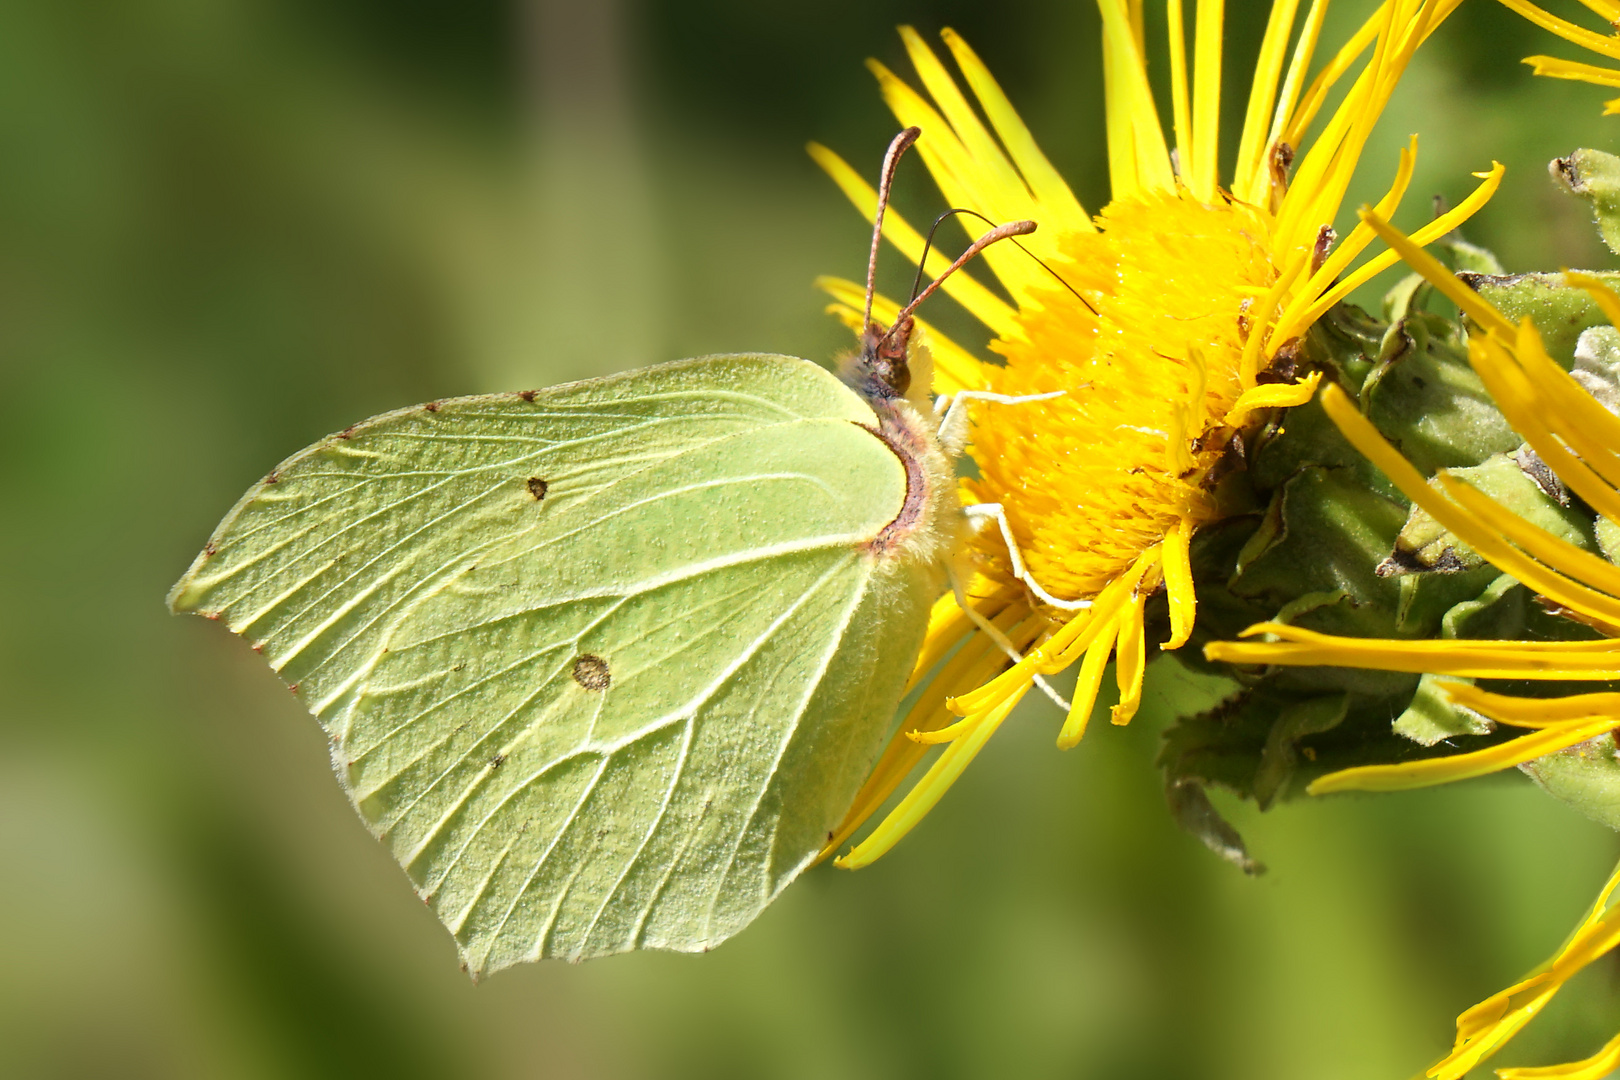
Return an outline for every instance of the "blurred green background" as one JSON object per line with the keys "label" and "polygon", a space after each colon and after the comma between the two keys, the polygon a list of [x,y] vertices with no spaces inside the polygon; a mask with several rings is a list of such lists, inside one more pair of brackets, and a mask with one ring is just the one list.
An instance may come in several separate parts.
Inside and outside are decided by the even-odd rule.
{"label": "blurred green background", "polygon": [[[802,152],[815,137],[871,173],[893,128],[860,61],[872,54],[909,73],[893,25],[956,26],[979,49],[1089,208],[1106,200],[1097,15],[1085,1],[843,0],[774,5],[745,0],[18,0],[0,5],[0,869],[0,1075],[24,1077],[836,1077],[1361,1078],[1411,1076],[1449,1045],[1453,1015],[1540,961],[1565,935],[1620,851],[1616,840],[1512,777],[1412,795],[1231,811],[1271,874],[1247,880],[1173,828],[1152,765],[1161,728],[1192,688],[1165,669],[1130,729],[1097,728],[1074,753],[1055,752],[1056,712],[1036,701],[1007,726],[924,826],[872,870],[814,870],[743,936],[708,957],[644,955],[508,971],[475,988],[458,970],[452,943],[342,799],[316,726],[255,656],[212,624],[167,616],[161,597],[238,493],[284,455],[365,415],[438,396],[532,386],[711,351],[779,351],[825,359],[850,343],[809,286],[817,272],[860,276],[867,230]],[[1423,218],[1431,192],[1457,200],[1494,156],[1510,166],[1502,192],[1468,231],[1515,269],[1610,264],[1575,204],[1552,190],[1544,162],[1581,144],[1616,149],[1595,89],[1531,79],[1518,57],[1557,47],[1495,4],[1470,0],[1419,59],[1368,153],[1354,203],[1380,194],[1408,130],[1424,138],[1407,223]],[[1587,972],[1503,1059],[1537,1063],[1592,1052],[1620,1021],[1620,967]],[[1229,116],[1239,107],[1264,8],[1232,0]],[[914,162],[897,200],[914,221],[939,205]],[[1336,45],[1370,5],[1346,2],[1323,39]],[[932,316],[977,346],[984,338],[944,302]]]}

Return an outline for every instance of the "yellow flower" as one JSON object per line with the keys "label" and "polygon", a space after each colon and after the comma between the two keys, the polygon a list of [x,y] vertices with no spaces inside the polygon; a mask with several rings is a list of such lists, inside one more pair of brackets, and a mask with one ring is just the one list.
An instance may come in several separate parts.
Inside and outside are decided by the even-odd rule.
{"label": "yellow flower", "polygon": [[[1206,656],[1229,663],[1349,666],[1474,678],[1620,680],[1620,568],[1531,524],[1469,485],[1444,474],[1432,488],[1335,386],[1321,395],[1327,411],[1349,440],[1381,468],[1409,499],[1488,561],[1607,637],[1596,641],[1381,640],[1334,637],[1272,622],[1250,627],[1244,636],[1269,634],[1275,641],[1209,644]],[[1479,326],[1469,340],[1470,360],[1509,423],[1566,485],[1612,523],[1620,520],[1620,420],[1583,389],[1544,349],[1540,336],[1528,320],[1516,327],[1433,258],[1369,210],[1361,215],[1409,264],[1460,306]],[[1558,698],[1525,698],[1487,693],[1461,682],[1443,684],[1454,702],[1503,723],[1531,732],[1483,750],[1395,765],[1362,766],[1326,775],[1310,785],[1312,794],[1349,790],[1391,791],[1474,777],[1584,744],[1591,753],[1613,753],[1612,745],[1591,742],[1620,728],[1620,693],[1591,693]],[[1459,1078],[1515,1035],[1575,973],[1620,944],[1620,905],[1609,904],[1620,880],[1618,868],[1590,913],[1559,952],[1531,975],[1459,1016],[1455,1048],[1426,1075],[1447,1080]],[[1565,1066],[1498,1071],[1503,1078],[1596,1080],[1620,1065],[1619,1037],[1592,1058]],[[1566,280],[1589,291],[1612,323],[1620,324],[1620,297],[1590,276],[1569,272]]]}
{"label": "yellow flower", "polygon": [[[1371,130],[1415,51],[1461,0],[1387,0],[1307,83],[1327,2],[1313,0],[1290,56],[1298,0],[1274,3],[1256,64],[1234,174],[1224,187],[1217,174],[1223,20],[1221,0],[1198,0],[1188,57],[1181,0],[1168,0],[1174,155],[1148,88],[1140,0],[1100,0],[1112,201],[1093,219],[1042,153],[989,72],[960,36],[942,34],[984,120],[928,45],[910,28],[901,31],[927,98],[880,64],[871,63],[886,101],[902,124],[922,128],[916,147],[948,202],[997,222],[1032,218],[1040,228],[1022,242],[1041,262],[1007,244],[984,256],[1012,304],[961,272],[942,287],[989,328],[1005,365],[985,363],[926,326],[938,394],[977,389],[1018,396],[1062,390],[1059,398],[1014,404],[975,401],[969,450],[981,475],[963,483],[963,498],[991,522],[973,541],[978,573],[961,596],[938,603],[915,674],[919,697],[827,851],[836,850],[894,793],[933,744],[949,744],[895,810],[839,863],[859,867],[882,855],[927,812],[1040,677],[1080,664],[1078,685],[1057,743],[1066,748],[1080,740],[1111,655],[1121,696],[1111,719],[1126,724],[1138,707],[1146,658],[1144,605],[1149,593],[1167,591],[1173,649],[1191,633],[1195,605],[1187,547],[1195,529],[1219,516],[1210,473],[1235,438],[1257,426],[1262,410],[1307,401],[1318,376],[1295,383],[1275,360],[1328,308],[1398,258],[1387,251],[1350,270],[1374,234],[1360,225],[1332,252],[1332,223]],[[870,221],[877,193],[837,155],[815,144],[810,151]],[[1502,174],[1499,165],[1471,197],[1415,235],[1426,243],[1455,228],[1489,198]],[[883,233],[913,262],[923,257],[924,238],[891,209]],[[824,280],[842,317],[859,329],[864,290],[850,281]],[[1379,209],[1392,214],[1412,174],[1416,141],[1401,154],[1394,184]],[[900,306],[880,297],[875,314],[891,321]],[[1338,107],[1323,115],[1331,90],[1349,80]],[[937,275],[948,260],[933,252],[925,268]]]}

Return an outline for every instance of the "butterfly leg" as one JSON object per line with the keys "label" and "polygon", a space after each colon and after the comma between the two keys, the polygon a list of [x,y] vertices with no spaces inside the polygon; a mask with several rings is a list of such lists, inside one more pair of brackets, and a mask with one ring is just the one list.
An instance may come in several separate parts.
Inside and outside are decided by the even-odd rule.
{"label": "butterfly leg", "polygon": [[976,400],[1005,404],[1019,404],[1049,400],[1066,395],[1067,391],[1060,390],[1039,394],[1016,396],[985,391],[963,390],[951,395],[940,395],[935,401],[935,414],[942,417],[938,430],[938,438],[941,445],[952,458],[960,455],[967,439],[967,402]]}
{"label": "butterfly leg", "polygon": [[[947,563],[947,570],[953,594],[960,610],[1016,664],[1025,657],[1005,635],[971,605],[966,596],[965,583],[971,576],[972,571],[965,554],[960,554]],[[1034,681],[1051,700],[1067,713],[1072,710],[1072,704],[1052,687],[1042,675],[1034,675]]]}
{"label": "butterfly leg", "polygon": [[1042,602],[1065,611],[1085,610],[1092,606],[1091,599],[1065,600],[1054,596],[1041,586],[1024,564],[1016,541],[1009,526],[1003,506],[998,503],[980,503],[964,506],[963,511],[970,523],[980,528],[985,520],[993,520],[997,522],[1007,549],[1014,577],[1025,583]]}

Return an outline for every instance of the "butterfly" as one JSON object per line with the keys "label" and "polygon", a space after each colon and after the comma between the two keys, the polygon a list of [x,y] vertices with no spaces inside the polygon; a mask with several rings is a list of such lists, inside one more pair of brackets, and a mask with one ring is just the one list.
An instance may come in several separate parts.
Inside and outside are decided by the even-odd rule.
{"label": "butterfly", "polygon": [[[749,924],[822,850],[886,741],[964,525],[953,469],[965,426],[961,403],[929,403],[926,349],[913,342],[912,312],[943,274],[886,329],[871,321],[871,280],[894,166],[919,131],[898,135],[884,159],[861,349],[839,377],[803,358],[747,354],[690,359],[546,389],[436,401],[366,419],[291,456],[241,497],[169,596],[171,609],[214,618],[251,642],[324,728],[336,774],[356,809],[455,938],[465,967],[475,978],[515,963],[556,956],[574,960],[638,949],[707,951]],[[986,232],[951,269],[997,240],[1035,228],[1019,221]]]}

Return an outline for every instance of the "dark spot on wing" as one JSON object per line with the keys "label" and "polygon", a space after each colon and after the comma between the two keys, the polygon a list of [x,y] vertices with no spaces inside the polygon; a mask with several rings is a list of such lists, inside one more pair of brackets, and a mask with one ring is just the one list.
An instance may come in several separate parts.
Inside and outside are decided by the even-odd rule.
{"label": "dark spot on wing", "polygon": [[575,660],[572,670],[572,677],[583,688],[593,691],[604,691],[610,686],[611,678],[609,667],[605,659],[593,654],[582,654]]}
{"label": "dark spot on wing", "polygon": [[440,403],[437,401],[431,401],[424,404],[423,407],[427,412],[437,412],[440,407]]}
{"label": "dark spot on wing", "polygon": [[279,474],[273,471],[273,472],[266,476],[263,482],[265,484],[274,484],[279,482]]}
{"label": "dark spot on wing", "polygon": [[216,545],[211,541],[205,545],[204,551],[204,555],[210,557],[216,554]]}
{"label": "dark spot on wing", "polygon": [[549,486],[547,481],[538,477],[530,477],[527,481],[527,487],[529,492],[537,502],[545,497]]}
{"label": "dark spot on wing", "polygon": [[524,400],[524,401],[532,403],[537,393],[538,392],[534,390],[517,391],[517,396]]}
{"label": "dark spot on wing", "polygon": [[488,765],[491,770],[499,770],[505,759],[505,754],[501,753],[496,753],[489,761]]}

